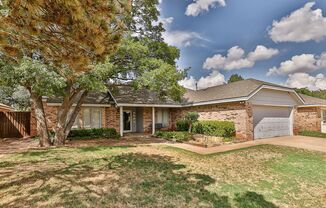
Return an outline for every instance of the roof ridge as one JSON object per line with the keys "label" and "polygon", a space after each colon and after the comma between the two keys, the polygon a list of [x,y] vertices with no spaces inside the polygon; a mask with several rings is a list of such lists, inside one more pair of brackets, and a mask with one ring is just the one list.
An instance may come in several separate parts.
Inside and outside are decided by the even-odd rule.
{"label": "roof ridge", "polygon": [[301,93],[297,93],[301,96],[302,95],[308,97],[322,100],[326,100],[326,99],[322,98],[309,95]]}
{"label": "roof ridge", "polygon": [[252,78],[249,78],[247,79],[241,80],[234,82],[228,83],[226,82],[220,85],[217,85],[209,87],[202,89],[196,90],[185,88],[192,91],[202,91],[207,90],[213,88],[224,86],[237,84],[240,82],[251,81],[258,81],[262,83],[262,84],[266,82]]}

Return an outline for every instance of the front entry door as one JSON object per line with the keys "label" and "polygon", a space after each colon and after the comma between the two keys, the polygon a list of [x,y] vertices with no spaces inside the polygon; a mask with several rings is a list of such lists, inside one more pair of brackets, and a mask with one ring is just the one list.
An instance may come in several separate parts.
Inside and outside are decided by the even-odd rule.
{"label": "front entry door", "polygon": [[132,126],[132,112],[130,111],[124,111],[123,114],[123,126],[124,132],[131,132],[132,128],[131,130]]}
{"label": "front entry door", "polygon": [[322,110],[322,118],[321,129],[322,133],[326,133],[326,110]]}

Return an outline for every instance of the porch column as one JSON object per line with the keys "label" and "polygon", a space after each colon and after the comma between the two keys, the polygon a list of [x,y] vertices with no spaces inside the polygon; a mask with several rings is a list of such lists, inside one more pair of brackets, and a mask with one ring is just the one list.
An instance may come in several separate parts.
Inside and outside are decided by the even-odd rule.
{"label": "porch column", "polygon": [[155,132],[155,122],[156,124],[155,119],[155,107],[152,107],[152,133],[154,136]]}
{"label": "porch column", "polygon": [[123,123],[123,106],[120,106],[120,136],[123,137],[123,128],[124,130]]}

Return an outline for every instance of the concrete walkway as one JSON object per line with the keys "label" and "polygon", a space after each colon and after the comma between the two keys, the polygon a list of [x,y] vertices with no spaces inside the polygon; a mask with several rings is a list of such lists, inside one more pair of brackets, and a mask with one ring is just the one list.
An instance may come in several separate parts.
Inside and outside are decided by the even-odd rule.
{"label": "concrete walkway", "polygon": [[219,153],[234,150],[255,146],[265,144],[285,146],[299,148],[316,151],[326,152],[326,138],[319,138],[299,136],[288,136],[286,137],[281,137],[266,139],[251,141],[240,143],[207,148],[200,147],[188,144],[179,143],[171,144],[166,145],[186,150],[200,154],[206,155],[207,154]]}

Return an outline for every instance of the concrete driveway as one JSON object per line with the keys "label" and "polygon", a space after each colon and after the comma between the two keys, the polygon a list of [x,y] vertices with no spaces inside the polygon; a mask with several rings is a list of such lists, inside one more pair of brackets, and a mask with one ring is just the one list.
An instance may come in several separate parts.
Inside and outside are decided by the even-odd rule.
{"label": "concrete driveway", "polygon": [[179,143],[171,144],[167,145],[175,147],[191,151],[200,154],[210,154],[224,152],[239,149],[260,145],[267,144],[285,146],[293,147],[316,151],[326,152],[326,138],[305,137],[303,136],[287,136],[285,137],[281,137],[265,139],[257,140],[234,144],[219,146],[215,147],[207,148],[200,147],[188,144]]}
{"label": "concrete driveway", "polygon": [[265,144],[269,144],[285,146],[293,147],[311,150],[317,151],[326,152],[326,138],[307,137],[303,136],[289,136],[285,137],[281,137],[268,139],[256,141],[259,143]]}

